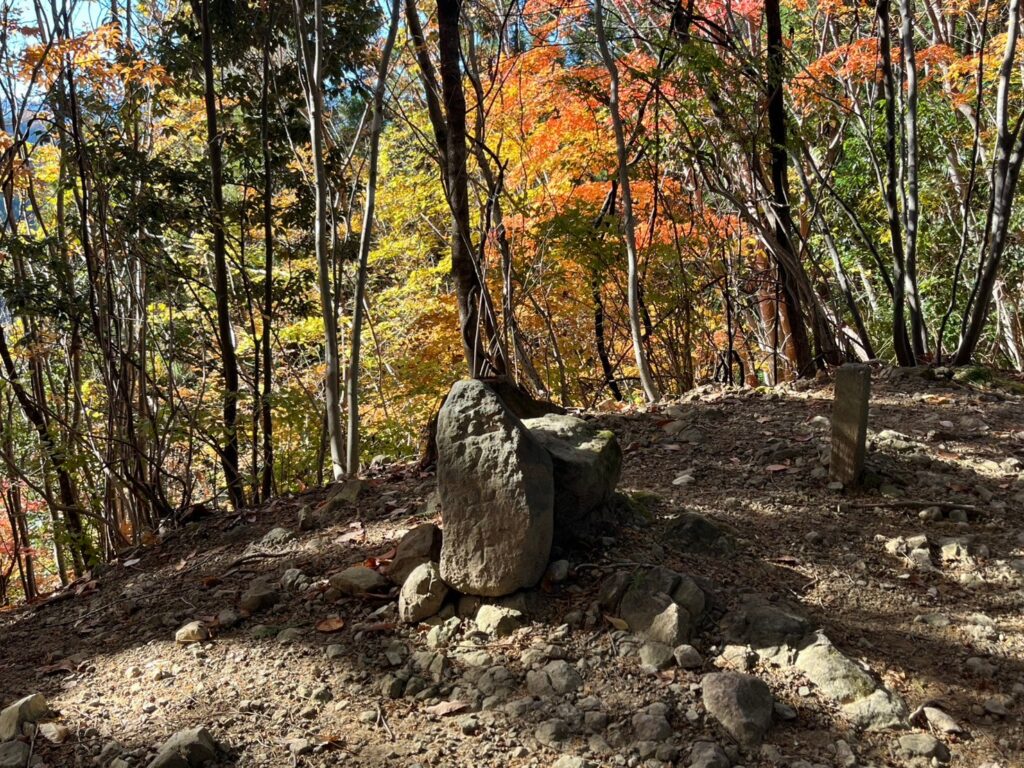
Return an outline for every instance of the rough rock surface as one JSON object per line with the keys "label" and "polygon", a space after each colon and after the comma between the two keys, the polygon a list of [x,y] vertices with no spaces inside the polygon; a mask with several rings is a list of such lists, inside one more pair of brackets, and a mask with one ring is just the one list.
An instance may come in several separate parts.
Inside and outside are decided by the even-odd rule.
{"label": "rough rock surface", "polygon": [[752,749],[759,747],[771,724],[774,700],[771,691],[763,681],[754,676],[733,672],[721,672],[707,675],[703,678],[702,695],[705,708],[743,748]]}
{"label": "rough rock surface", "polygon": [[386,572],[387,577],[396,585],[402,586],[411,572],[418,566],[424,563],[439,561],[442,542],[442,532],[434,523],[423,523],[413,528],[402,538],[397,547],[395,555]]}
{"label": "rough rock surface", "polygon": [[442,579],[437,563],[427,562],[417,566],[409,575],[400,591],[398,609],[400,619],[407,623],[416,623],[437,613],[440,610],[449,589]]}
{"label": "rough rock surface", "polygon": [[438,469],[437,480],[445,531],[439,567],[445,582],[462,593],[499,597],[536,584],[542,577],[549,560],[553,534],[554,489],[552,462],[549,454],[485,384],[474,379],[455,383],[440,411],[437,426]]}
{"label": "rough rock surface", "polygon": [[21,732],[21,728],[24,723],[33,723],[46,716],[49,708],[46,699],[40,694],[36,693],[25,697],[4,708],[0,714],[0,742],[5,742],[17,738]]}
{"label": "rough rock surface", "polygon": [[331,576],[329,580],[331,587],[346,595],[356,595],[368,593],[386,593],[390,586],[388,580],[375,570],[364,566],[353,566]]}
{"label": "rough rock surface", "polygon": [[631,630],[647,640],[673,648],[687,641],[697,619],[704,609],[705,597],[702,590],[688,577],[661,567],[635,569],[632,573],[620,572],[605,581],[600,599],[603,606],[623,619]]}
{"label": "rough rock surface", "polygon": [[622,459],[622,452],[613,432],[599,431],[582,419],[568,415],[550,414],[542,417],[524,420],[523,424],[529,429],[531,434],[551,455],[554,477],[554,532],[556,540],[571,541],[588,528],[594,515],[608,505],[620,476]]}
{"label": "rough rock surface", "polygon": [[180,731],[174,734],[163,743],[148,768],[196,768],[217,761],[219,749],[217,743],[206,728],[198,727]]}

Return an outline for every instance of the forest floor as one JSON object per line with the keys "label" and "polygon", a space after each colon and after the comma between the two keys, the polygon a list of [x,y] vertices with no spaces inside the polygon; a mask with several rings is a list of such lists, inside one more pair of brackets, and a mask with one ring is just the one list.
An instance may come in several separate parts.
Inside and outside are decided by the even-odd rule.
{"label": "forest floor", "polygon": [[[325,602],[326,578],[344,567],[387,556],[404,532],[427,517],[435,477],[410,464],[385,466],[368,478],[356,502],[328,505],[323,488],[234,516],[218,515],[172,531],[48,602],[0,614],[0,705],[33,692],[43,693],[67,730],[63,744],[35,741],[40,766],[147,765],[156,746],[179,729],[204,724],[228,751],[224,766],[464,766],[689,765],[692,742],[716,741],[743,766],[902,766],[897,731],[858,732],[845,720],[838,707],[793,669],[758,663],[753,669],[796,717],[776,720],[760,752],[741,756],[701,706],[700,677],[728,663],[716,619],[750,594],[796,606],[846,654],[866,664],[913,709],[931,701],[960,723],[960,735],[936,734],[951,749],[953,766],[1024,767],[1024,397],[1004,388],[884,371],[876,374],[870,416],[869,486],[855,492],[830,490],[822,458],[827,456],[832,387],[826,382],[763,391],[711,385],[659,407],[587,415],[617,433],[626,455],[620,487],[646,512],[563,556],[574,566],[565,582],[544,585],[529,600],[529,624],[505,638],[484,638],[464,619],[447,650],[430,648],[426,628],[397,625],[394,594]],[[701,669],[649,671],[623,649],[622,633],[592,608],[602,580],[625,563],[657,563],[712,583],[712,604],[693,643],[705,658]],[[698,512],[735,532],[737,548],[732,554],[678,552],[665,534],[673,515],[684,509]],[[583,676],[582,690],[554,700],[530,700],[524,679],[530,664],[564,656]],[[660,701],[674,731],[655,755],[640,756],[629,737],[632,714]],[[276,606],[251,617],[238,616],[238,597],[256,581],[276,584],[293,567]],[[481,667],[506,667],[510,705],[476,710]],[[443,657],[421,693],[392,698],[411,661]],[[580,709],[603,713],[555,741],[540,725],[554,717],[577,722]],[[214,630],[208,642],[177,645],[174,631],[191,620],[205,620]],[[299,530],[299,509],[329,507],[314,530]],[[921,534],[932,544],[924,561],[897,541]],[[940,516],[915,502],[961,503]],[[964,546],[942,547],[953,536]]]}

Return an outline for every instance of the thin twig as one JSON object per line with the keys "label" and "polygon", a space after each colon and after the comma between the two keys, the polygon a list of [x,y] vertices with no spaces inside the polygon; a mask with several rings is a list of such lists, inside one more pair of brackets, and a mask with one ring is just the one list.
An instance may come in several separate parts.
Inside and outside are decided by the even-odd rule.
{"label": "thin twig", "polygon": [[384,715],[383,711],[379,703],[376,705],[377,713],[377,724],[382,725],[387,732],[392,742],[395,741],[396,738]]}

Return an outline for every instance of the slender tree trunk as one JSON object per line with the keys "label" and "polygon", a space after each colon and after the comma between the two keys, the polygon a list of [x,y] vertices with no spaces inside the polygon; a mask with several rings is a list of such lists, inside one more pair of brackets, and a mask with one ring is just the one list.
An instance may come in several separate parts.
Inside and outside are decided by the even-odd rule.
{"label": "slender tree trunk", "polygon": [[223,190],[223,167],[221,153],[221,138],[218,133],[212,35],[209,13],[209,0],[193,0],[193,9],[200,23],[202,42],[202,60],[204,75],[208,152],[211,175],[211,207],[217,324],[225,386],[223,410],[224,443],[220,450],[221,461],[232,507],[236,509],[246,506],[245,491],[239,468],[239,452],[237,426],[239,383],[234,334],[230,316],[230,297],[228,283]]}
{"label": "slender tree trunk", "polygon": [[471,237],[467,161],[466,103],[462,79],[460,33],[461,0],[437,0],[437,18],[439,41],[439,55],[442,99],[446,110],[446,170],[448,203],[453,217],[451,240],[451,273],[454,278],[459,309],[464,352],[472,377],[505,373],[503,362],[488,357],[481,335],[481,308],[484,304],[483,291],[487,289],[483,284],[478,271]]}
{"label": "slender tree trunk", "polygon": [[901,43],[906,84],[904,124],[905,146],[905,167],[906,183],[903,189],[903,210],[906,239],[905,259],[906,263],[907,298],[911,323],[911,343],[916,358],[920,359],[927,354],[928,344],[927,331],[917,277],[917,253],[920,204],[918,170],[918,88],[914,34],[914,18],[915,10],[913,0],[900,0],[901,24]]}
{"label": "slender tree trunk", "polygon": [[332,290],[332,268],[329,246],[331,242],[328,212],[328,182],[324,158],[325,144],[323,90],[323,35],[322,0],[314,0],[312,44],[307,39],[305,13],[302,0],[295,0],[296,25],[299,35],[299,45],[303,60],[304,80],[313,157],[315,212],[315,245],[318,268],[318,282],[325,333],[325,396],[327,436],[332,460],[332,476],[336,481],[344,476],[346,464],[345,451],[345,439],[341,413],[341,385],[337,317]]}
{"label": "slender tree trunk", "polygon": [[1024,158],[1024,113],[1011,123],[1009,112],[1009,103],[1017,44],[1020,32],[1020,0],[1011,0],[1008,12],[1007,37],[999,75],[996,111],[997,138],[985,239],[982,243],[978,274],[965,313],[966,320],[954,359],[955,364],[964,365],[971,361],[988,319],[993,292],[1008,239],[1008,232],[1013,202]]}
{"label": "slender tree trunk", "polygon": [[907,277],[903,234],[897,196],[897,180],[898,164],[896,116],[896,101],[898,97],[892,63],[890,24],[890,0],[877,0],[876,8],[885,108],[886,138],[885,142],[886,174],[884,194],[893,260],[892,280],[893,328],[893,343],[899,366],[914,366],[916,360],[906,328],[905,311]]}
{"label": "slender tree trunk", "polygon": [[605,32],[602,0],[596,0],[594,7],[594,19],[599,49],[610,79],[609,92],[609,107],[616,144],[619,186],[622,204],[627,255],[628,307],[633,348],[641,386],[648,402],[656,402],[661,396],[651,371],[645,349],[639,307],[640,288],[639,283],[638,256],[625,134],[620,110],[618,69],[609,49]]}
{"label": "slender tree trunk", "polygon": [[795,230],[789,200],[787,132],[783,87],[784,67],[784,52],[779,0],[765,0],[765,14],[768,50],[768,112],[775,237],[784,253],[777,255],[776,261],[783,300],[782,307],[789,325],[798,376],[813,376],[816,368],[810,345],[800,297],[799,283],[809,284],[800,262],[794,239]]}
{"label": "slender tree trunk", "polygon": [[262,436],[263,442],[262,451],[261,499],[266,500],[272,495],[274,475],[273,428],[272,408],[271,403],[273,383],[271,336],[273,316],[273,181],[269,127],[270,58],[272,19],[268,8],[266,22],[267,28],[263,48],[261,95],[261,135],[263,170],[262,204],[264,247],[264,277],[261,340],[263,379],[260,399]]}
{"label": "slender tree trunk", "polygon": [[360,454],[359,385],[362,325],[364,313],[363,306],[367,276],[368,258],[373,229],[377,183],[380,136],[383,128],[383,115],[387,76],[400,18],[401,0],[392,0],[392,5],[388,33],[379,61],[373,99],[373,112],[369,137],[369,152],[365,204],[360,239],[355,293],[353,301],[353,323],[346,391],[348,399],[347,470],[350,476],[358,475]]}

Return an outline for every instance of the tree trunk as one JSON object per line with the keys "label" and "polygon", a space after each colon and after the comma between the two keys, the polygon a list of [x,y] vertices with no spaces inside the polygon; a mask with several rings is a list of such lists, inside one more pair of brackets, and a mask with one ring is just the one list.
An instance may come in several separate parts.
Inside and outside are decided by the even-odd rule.
{"label": "tree trunk", "polygon": [[446,162],[447,196],[453,220],[451,235],[451,273],[454,280],[460,316],[462,341],[471,376],[479,377],[505,374],[503,361],[491,359],[486,352],[481,335],[481,307],[484,303],[483,292],[485,288],[478,273],[470,229],[467,159],[466,104],[462,79],[459,22],[462,0],[437,0],[437,15],[442,99],[446,109]]}
{"label": "tree trunk", "polygon": [[775,237],[784,253],[776,255],[776,261],[783,300],[782,305],[790,331],[798,376],[813,376],[816,368],[812,354],[802,307],[799,284],[809,285],[801,264],[794,240],[795,227],[792,218],[789,200],[787,132],[783,86],[784,52],[779,0],[765,0],[765,12],[768,52],[768,113],[774,218]]}
{"label": "tree trunk", "polygon": [[193,0],[193,9],[201,28],[208,152],[211,175],[211,207],[217,324],[225,386],[223,409],[224,444],[219,451],[232,507],[236,509],[246,506],[245,493],[239,467],[239,455],[237,425],[239,385],[234,335],[230,315],[230,297],[228,284],[223,191],[223,167],[221,155],[221,138],[218,134],[212,36],[209,14],[209,0]]}
{"label": "tree trunk", "polygon": [[397,33],[401,0],[393,0],[388,33],[380,58],[373,98],[373,112],[369,138],[369,151],[365,205],[360,238],[355,294],[353,301],[353,320],[350,357],[348,370],[346,391],[348,399],[347,470],[350,476],[358,475],[359,468],[359,383],[363,306],[369,253],[374,221],[380,138],[383,127],[383,114],[387,74]]}
{"label": "tree trunk", "polygon": [[295,14],[304,74],[304,86],[307,104],[313,160],[315,209],[315,245],[318,269],[318,283],[325,334],[325,399],[327,436],[332,460],[332,476],[336,481],[344,476],[346,465],[344,435],[341,413],[340,368],[337,323],[335,305],[332,293],[332,268],[329,250],[328,185],[324,158],[325,146],[322,61],[323,53],[322,0],[314,0],[313,38],[311,47],[308,41],[302,0],[295,0]]}
{"label": "tree trunk", "polygon": [[996,111],[997,144],[992,177],[992,187],[986,225],[986,238],[982,244],[978,273],[972,294],[965,311],[965,323],[954,359],[954,364],[963,365],[971,361],[988,319],[993,292],[1008,239],[1008,230],[1014,197],[1024,159],[1024,114],[1011,124],[1009,113],[1009,100],[1017,45],[1020,29],[1020,0],[1011,0],[1008,13],[1007,36],[1003,59],[1000,69]]}
{"label": "tree trunk", "polygon": [[898,97],[892,63],[890,24],[890,0],[878,0],[876,5],[885,109],[886,138],[885,143],[886,177],[884,194],[893,260],[892,280],[893,326],[893,342],[898,364],[902,366],[912,366],[917,363],[906,328],[905,309],[907,274],[900,213],[897,198],[897,173],[898,167],[896,113],[896,101]]}
{"label": "tree trunk", "polygon": [[623,211],[623,218],[627,255],[627,278],[628,282],[627,299],[633,348],[641,386],[648,402],[655,402],[661,398],[652,374],[645,349],[639,307],[640,288],[639,283],[638,258],[626,143],[619,101],[619,82],[617,66],[608,47],[604,26],[602,0],[596,0],[594,8],[595,27],[601,56],[610,78],[609,93],[609,106],[616,146],[619,184]]}
{"label": "tree trunk", "polygon": [[262,206],[264,245],[264,276],[261,336],[260,343],[263,369],[262,373],[263,379],[260,397],[262,440],[261,498],[265,501],[272,495],[274,475],[273,428],[271,400],[273,383],[271,336],[273,313],[273,184],[269,127],[270,58],[272,19],[268,8],[266,23],[267,27],[263,48],[260,115],[263,173]]}

